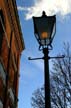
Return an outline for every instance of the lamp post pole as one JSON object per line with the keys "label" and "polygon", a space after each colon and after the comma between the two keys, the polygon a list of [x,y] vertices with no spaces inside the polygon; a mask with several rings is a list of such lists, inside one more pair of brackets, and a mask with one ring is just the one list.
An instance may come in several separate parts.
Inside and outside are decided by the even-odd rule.
{"label": "lamp post pole", "polygon": [[50,81],[49,68],[49,59],[57,59],[64,58],[66,56],[62,55],[58,57],[59,56],[52,57],[48,56],[49,52],[49,48],[48,47],[46,48],[41,49],[43,50],[43,52],[44,56],[40,58],[33,58],[29,57],[28,59],[31,60],[36,60],[43,59],[44,61],[44,78],[45,82],[44,80],[45,88],[45,108],[51,108],[51,104],[50,93]]}
{"label": "lamp post pole", "polygon": [[48,57],[49,52],[48,48],[43,48],[44,60],[44,73],[45,87],[45,108],[51,108],[50,97],[50,84],[49,71],[49,55]]}
{"label": "lamp post pole", "polygon": [[[51,59],[51,58],[55,58],[55,57],[50,57],[48,55],[49,54],[49,48],[47,47],[42,49],[43,50],[43,54],[45,55],[42,57],[41,58],[32,58],[30,57],[28,58],[29,60],[39,60],[39,59],[43,59],[44,61],[45,108],[51,108],[51,101],[50,101],[50,78],[49,78],[49,59]],[[57,58],[57,57],[56,58]]]}

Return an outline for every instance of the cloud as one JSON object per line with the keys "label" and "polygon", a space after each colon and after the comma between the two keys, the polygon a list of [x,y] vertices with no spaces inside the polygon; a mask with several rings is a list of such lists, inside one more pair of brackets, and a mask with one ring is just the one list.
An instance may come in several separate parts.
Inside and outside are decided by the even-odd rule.
{"label": "cloud", "polygon": [[22,10],[28,11],[27,12],[25,16],[27,20],[32,18],[32,16],[41,16],[43,10],[44,11],[45,11],[47,15],[59,14],[60,15],[64,17],[65,16],[71,13],[71,0],[35,0],[33,6],[29,7],[30,8],[26,7],[27,8],[22,7],[18,7],[18,11],[19,10],[23,11]]}
{"label": "cloud", "polygon": [[24,11],[26,9],[24,7],[20,6],[18,6],[17,9],[21,11]]}

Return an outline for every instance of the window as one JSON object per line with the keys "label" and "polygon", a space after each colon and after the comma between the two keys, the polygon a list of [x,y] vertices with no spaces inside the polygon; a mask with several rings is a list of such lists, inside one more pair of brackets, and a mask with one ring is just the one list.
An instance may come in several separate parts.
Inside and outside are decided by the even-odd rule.
{"label": "window", "polygon": [[5,26],[4,16],[3,13],[2,9],[0,9],[0,32],[4,33],[3,32],[3,26]]}
{"label": "window", "polygon": [[3,36],[0,32],[0,50],[1,52],[2,44]]}
{"label": "window", "polygon": [[4,70],[3,66],[0,62],[0,76],[3,81],[4,86],[6,82],[5,83],[6,79],[6,74]]}
{"label": "window", "polygon": [[10,98],[11,99],[12,99],[13,104],[15,100],[15,99],[13,90],[11,89],[13,88],[9,88],[8,90]]}
{"label": "window", "polygon": [[0,101],[0,108],[3,108],[3,104],[1,100]]}
{"label": "window", "polygon": [[3,35],[4,29],[3,31],[4,22],[4,18],[2,10],[0,8],[0,51],[2,46]]}

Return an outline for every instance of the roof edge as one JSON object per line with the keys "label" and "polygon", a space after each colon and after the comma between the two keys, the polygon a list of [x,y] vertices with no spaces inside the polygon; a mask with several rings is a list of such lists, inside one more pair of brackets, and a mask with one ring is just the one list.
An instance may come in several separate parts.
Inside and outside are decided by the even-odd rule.
{"label": "roof edge", "polygon": [[22,48],[24,51],[25,47],[23,36],[20,23],[18,12],[17,7],[16,0],[12,0],[13,4],[16,17],[17,23],[19,30],[21,40],[22,44]]}

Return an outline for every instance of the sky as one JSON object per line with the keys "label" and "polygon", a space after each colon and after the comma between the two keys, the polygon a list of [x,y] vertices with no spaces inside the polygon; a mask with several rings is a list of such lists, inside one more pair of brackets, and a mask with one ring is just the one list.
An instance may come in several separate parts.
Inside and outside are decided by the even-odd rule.
{"label": "sky", "polygon": [[[22,53],[20,64],[20,71],[19,88],[19,97],[18,95],[19,100],[18,104],[18,108],[32,108],[31,104],[31,100],[32,94],[36,89],[41,87],[44,83],[44,64],[43,60],[31,61],[28,60],[28,57],[36,58],[37,57],[43,57],[43,55],[42,51],[39,51],[38,48],[39,46],[37,41],[34,35],[34,31],[33,24],[32,16],[41,16],[43,9],[46,13],[46,14],[50,16],[56,14],[56,33],[52,43],[53,48],[54,49],[50,51],[49,55],[51,56],[55,56],[59,53],[62,52],[63,48],[63,42],[71,42],[71,1],[69,0],[16,0],[17,4],[18,11],[20,22],[22,32],[24,40],[25,45],[25,49]],[[52,63],[50,59],[49,64],[49,68],[52,69]]]}

